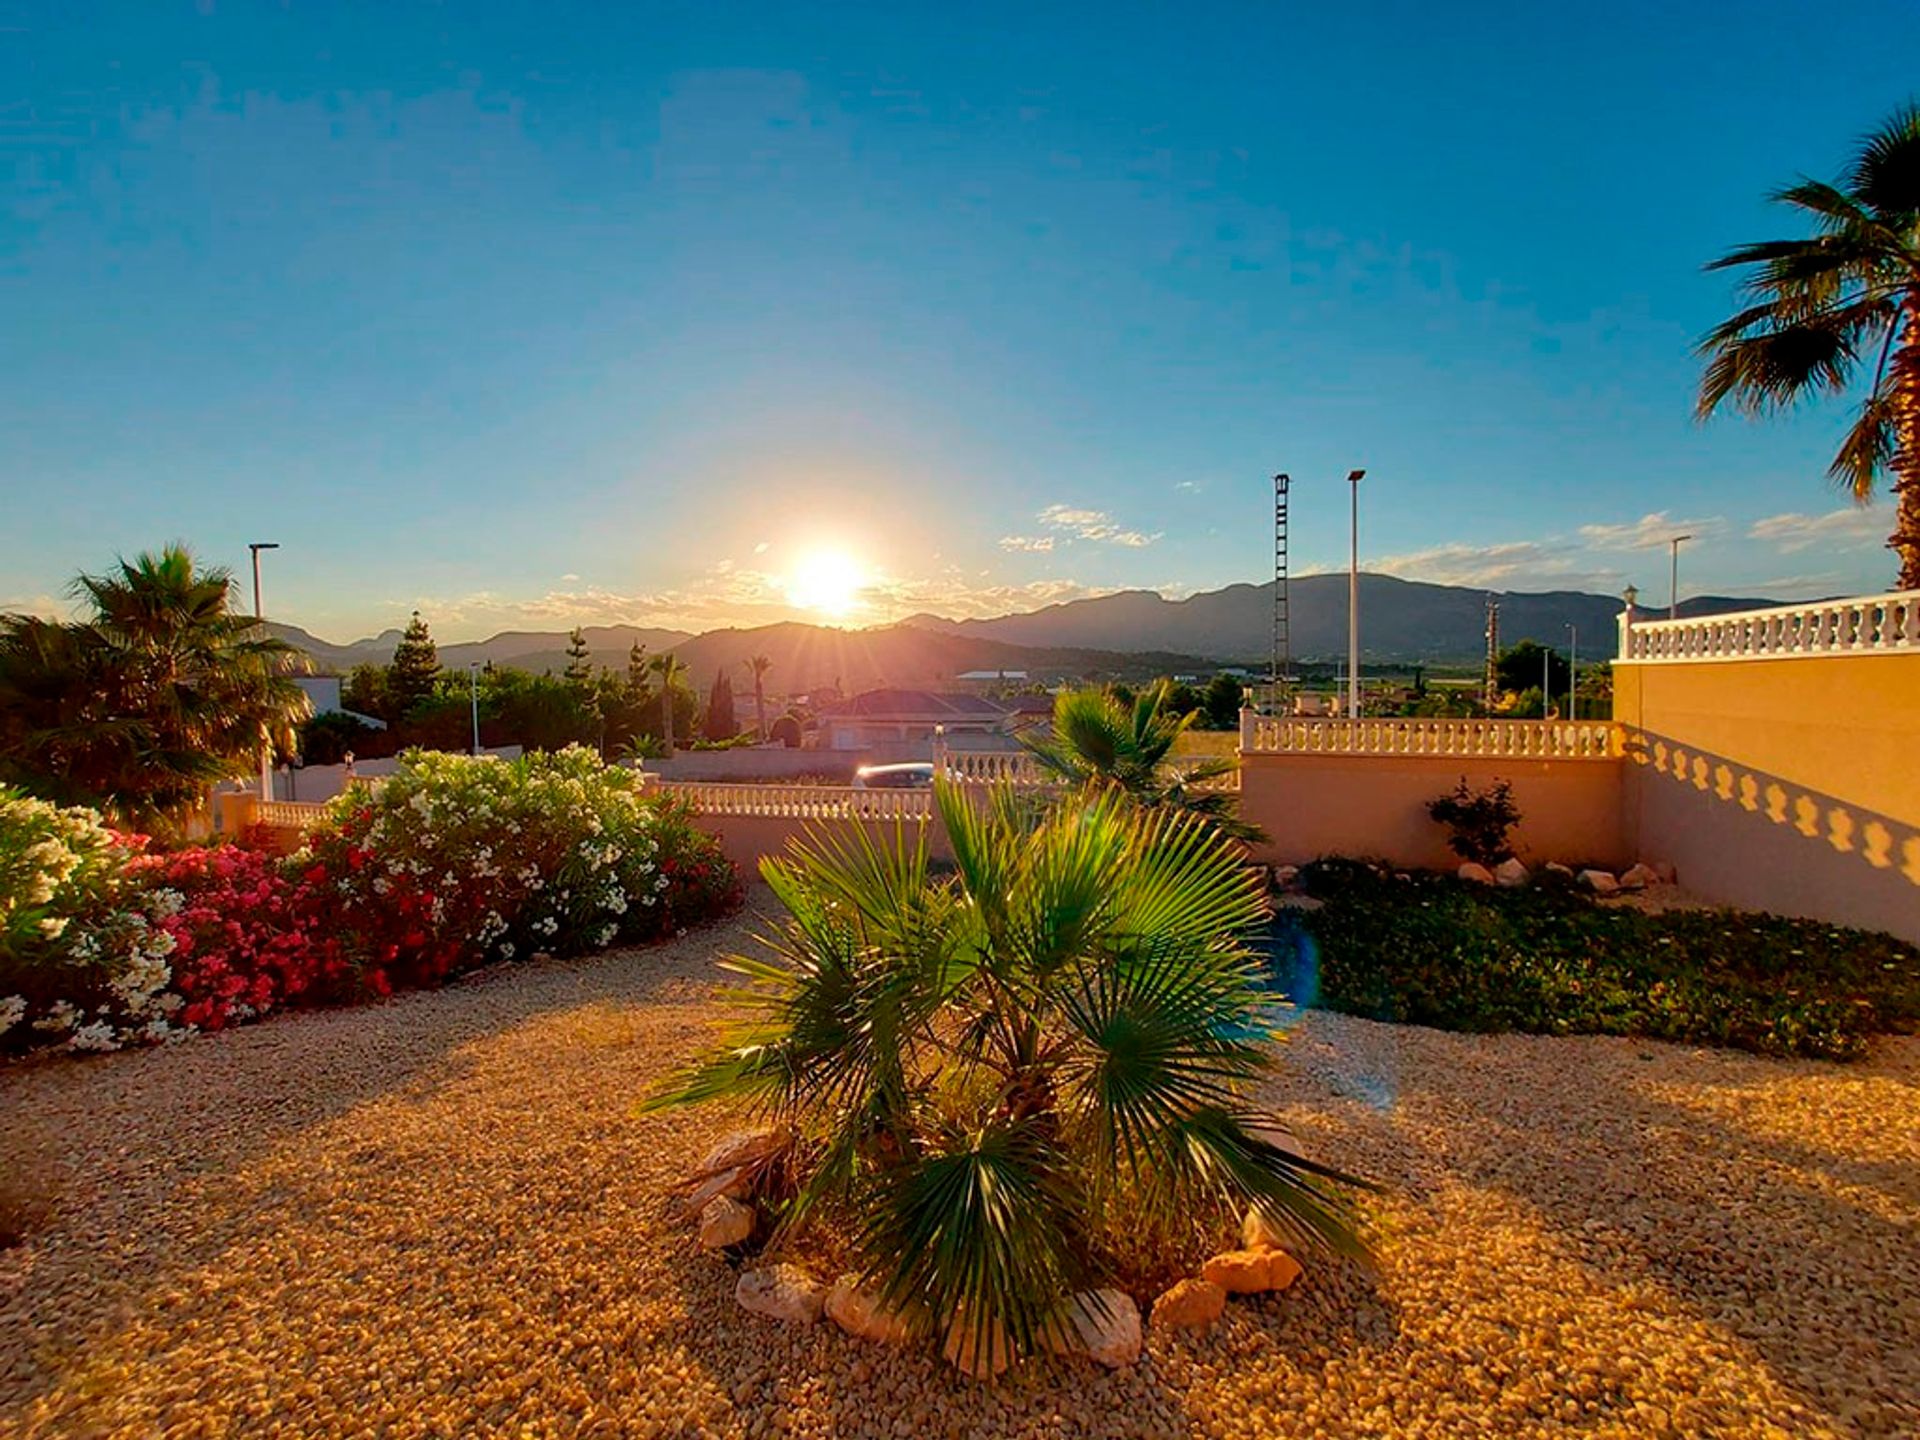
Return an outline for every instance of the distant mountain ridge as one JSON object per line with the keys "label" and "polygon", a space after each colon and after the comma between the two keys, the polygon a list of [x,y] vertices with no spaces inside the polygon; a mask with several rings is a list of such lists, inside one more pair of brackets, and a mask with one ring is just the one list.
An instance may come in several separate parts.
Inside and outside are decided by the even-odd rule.
{"label": "distant mountain ridge", "polygon": [[[955,620],[923,613],[890,625],[852,631],[797,622],[703,633],[620,625],[583,627],[593,663],[623,671],[636,640],[654,655],[671,649],[689,668],[693,683],[704,686],[721,669],[733,674],[754,654],[768,655],[783,693],[833,684],[848,692],[881,684],[937,684],[969,671],[1025,671],[1035,679],[1192,673],[1234,663],[1262,673],[1270,653],[1274,586],[1238,584],[1172,601],[1148,590],[1125,591],[994,618]],[[1596,659],[1614,652],[1620,599],[1576,591],[1496,592],[1364,573],[1360,578],[1361,650],[1368,663],[1470,663],[1483,656],[1487,597],[1499,600],[1502,644],[1529,637],[1564,649],[1577,629],[1579,653]],[[1291,581],[1292,655],[1299,662],[1344,657],[1347,634],[1347,577],[1322,573]],[[514,631],[439,647],[442,663],[451,668],[487,662],[558,673],[567,663],[568,632]],[[273,624],[270,628],[330,670],[390,661],[400,630],[338,646],[291,625]],[[1689,616],[1768,606],[1768,599],[1709,597],[1686,599],[1679,609]]]}

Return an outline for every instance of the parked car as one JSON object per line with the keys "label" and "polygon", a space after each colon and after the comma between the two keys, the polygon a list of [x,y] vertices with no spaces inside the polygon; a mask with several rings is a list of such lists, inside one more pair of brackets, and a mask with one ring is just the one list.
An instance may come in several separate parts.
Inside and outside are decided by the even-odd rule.
{"label": "parked car", "polygon": [[930,762],[903,762],[862,766],[857,769],[853,778],[853,787],[859,789],[932,789],[935,766]]}

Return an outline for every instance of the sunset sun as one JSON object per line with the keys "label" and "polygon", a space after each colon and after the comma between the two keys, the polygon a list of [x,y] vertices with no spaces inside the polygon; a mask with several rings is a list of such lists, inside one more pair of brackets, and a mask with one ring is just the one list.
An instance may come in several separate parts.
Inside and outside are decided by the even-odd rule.
{"label": "sunset sun", "polygon": [[795,563],[786,580],[786,598],[796,607],[834,618],[844,618],[859,607],[862,591],[868,579],[860,563],[844,551],[833,549],[818,549],[805,554]]}

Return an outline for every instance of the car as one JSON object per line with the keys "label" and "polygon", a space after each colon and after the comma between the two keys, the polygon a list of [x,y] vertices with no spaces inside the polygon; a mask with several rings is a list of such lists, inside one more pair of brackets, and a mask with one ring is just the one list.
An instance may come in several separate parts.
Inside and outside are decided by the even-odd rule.
{"label": "car", "polygon": [[853,787],[860,789],[931,789],[933,784],[935,768],[931,762],[903,762],[862,766],[857,769],[853,778]]}

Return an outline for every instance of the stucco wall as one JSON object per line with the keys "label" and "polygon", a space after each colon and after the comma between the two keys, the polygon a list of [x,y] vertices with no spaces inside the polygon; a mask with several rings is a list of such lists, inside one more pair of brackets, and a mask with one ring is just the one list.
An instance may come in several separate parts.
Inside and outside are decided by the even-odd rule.
{"label": "stucco wall", "polygon": [[1474,788],[1508,779],[1523,820],[1515,833],[1518,853],[1531,865],[1551,860],[1616,865],[1632,859],[1622,828],[1621,763],[1615,760],[1464,760],[1460,758],[1251,754],[1241,759],[1241,814],[1267,831],[1270,840],[1255,849],[1260,858],[1275,863],[1300,863],[1327,855],[1367,856],[1410,867],[1443,867],[1459,863],[1446,847],[1446,831],[1426,814],[1426,802],[1454,788],[1463,775]]}
{"label": "stucco wall", "polygon": [[1624,812],[1628,833],[1675,863],[1687,888],[1723,903],[1882,929],[1920,942],[1920,653],[1666,663],[1615,662],[1615,715],[1629,730]]}

